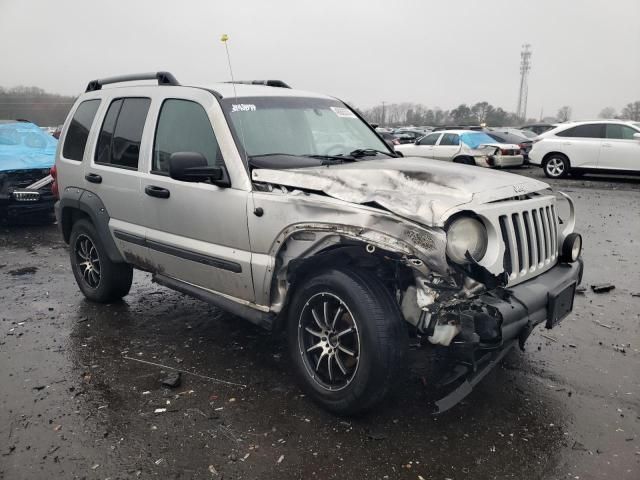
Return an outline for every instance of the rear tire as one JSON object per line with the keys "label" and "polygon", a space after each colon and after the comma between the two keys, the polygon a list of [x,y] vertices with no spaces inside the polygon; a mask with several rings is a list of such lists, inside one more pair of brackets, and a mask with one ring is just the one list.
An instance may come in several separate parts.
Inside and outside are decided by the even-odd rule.
{"label": "rear tire", "polygon": [[390,390],[404,368],[407,333],[397,305],[389,292],[376,277],[363,271],[347,269],[330,269],[308,279],[295,290],[289,311],[287,331],[289,349],[295,372],[303,389],[311,398],[325,409],[340,415],[352,415],[362,413],[380,402]]}
{"label": "rear tire", "polygon": [[73,274],[80,289],[86,298],[92,301],[102,303],[109,303],[120,299],[129,293],[132,282],[133,270],[132,266],[126,263],[115,263],[109,259],[103,244],[92,223],[84,219],[80,219],[73,225],[70,237],[70,258]]}
{"label": "rear tire", "polygon": [[565,155],[559,154],[552,154],[545,159],[542,166],[545,174],[548,178],[564,178],[568,175],[570,168],[569,160]]}
{"label": "rear tire", "polygon": [[476,164],[473,158],[467,157],[455,157],[453,161],[454,163],[458,163],[462,164],[471,165],[475,166]]}

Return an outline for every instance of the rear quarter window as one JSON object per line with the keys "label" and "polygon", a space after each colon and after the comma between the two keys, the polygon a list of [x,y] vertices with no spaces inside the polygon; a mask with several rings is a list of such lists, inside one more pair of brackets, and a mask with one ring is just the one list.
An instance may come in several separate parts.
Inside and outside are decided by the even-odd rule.
{"label": "rear quarter window", "polygon": [[90,130],[100,103],[98,99],[84,101],[79,105],[74,114],[65,137],[62,154],[64,158],[78,161],[82,161]]}

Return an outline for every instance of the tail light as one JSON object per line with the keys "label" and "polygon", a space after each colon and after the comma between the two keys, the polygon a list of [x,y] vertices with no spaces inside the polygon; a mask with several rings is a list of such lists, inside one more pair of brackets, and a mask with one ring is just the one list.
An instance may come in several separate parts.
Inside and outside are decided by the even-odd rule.
{"label": "tail light", "polygon": [[506,149],[500,149],[500,153],[503,155],[512,155],[512,150]]}
{"label": "tail light", "polygon": [[51,177],[52,175],[53,181],[51,185],[51,189],[52,193],[57,200],[59,197],[59,193],[57,179],[57,169],[55,165],[51,168],[50,173]]}
{"label": "tail light", "polygon": [[399,140],[397,139],[395,139],[391,142],[395,145],[399,145],[401,144]]}

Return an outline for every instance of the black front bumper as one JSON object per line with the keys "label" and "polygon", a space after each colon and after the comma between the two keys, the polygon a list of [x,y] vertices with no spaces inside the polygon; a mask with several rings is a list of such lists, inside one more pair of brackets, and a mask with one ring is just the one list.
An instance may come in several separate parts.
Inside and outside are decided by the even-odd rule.
{"label": "black front bumper", "polygon": [[[511,288],[497,290],[481,295],[474,303],[484,305],[487,311],[493,312],[491,319],[497,323],[499,331],[494,342],[484,342],[476,332],[478,322],[477,318],[467,318],[467,333],[457,337],[448,348],[448,356],[452,356],[456,363],[454,370],[443,383],[445,387],[458,386],[436,402],[436,412],[441,413],[453,407],[471,392],[474,386],[518,343],[522,349],[533,328],[544,322],[548,328],[552,328],[567,314],[572,310],[575,287],[581,282],[583,273],[583,262],[580,258],[576,263],[560,263],[548,271],[532,279]],[[484,313],[482,319],[490,318]]]}

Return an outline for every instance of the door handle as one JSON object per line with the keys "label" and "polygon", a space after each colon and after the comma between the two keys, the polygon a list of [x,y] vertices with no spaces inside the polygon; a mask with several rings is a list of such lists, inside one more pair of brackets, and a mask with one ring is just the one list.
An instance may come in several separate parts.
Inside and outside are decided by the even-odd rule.
{"label": "door handle", "polygon": [[145,193],[150,196],[160,198],[169,198],[170,196],[170,192],[169,190],[164,188],[151,185],[149,185],[145,187]]}
{"label": "door handle", "polygon": [[89,173],[85,175],[85,179],[90,182],[98,184],[102,182],[102,178],[100,175],[93,173]]}
{"label": "door handle", "polygon": [[602,146],[605,147],[610,147],[613,145],[610,143],[603,143]]}

